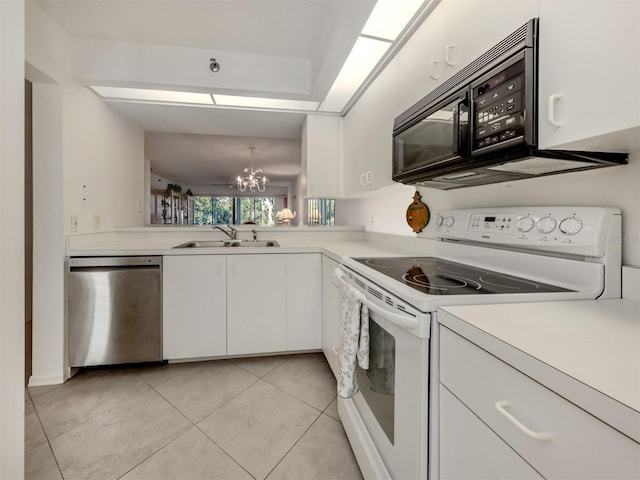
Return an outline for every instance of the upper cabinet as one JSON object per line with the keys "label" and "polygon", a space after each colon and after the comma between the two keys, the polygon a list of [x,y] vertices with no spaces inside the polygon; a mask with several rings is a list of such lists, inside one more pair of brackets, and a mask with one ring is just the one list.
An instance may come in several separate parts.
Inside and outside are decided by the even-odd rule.
{"label": "upper cabinet", "polygon": [[302,192],[304,196],[314,198],[335,198],[339,196],[338,170],[341,147],[340,143],[342,118],[334,115],[320,115],[308,114],[303,128],[302,137]]}
{"label": "upper cabinet", "polygon": [[391,178],[392,132],[394,118],[398,113],[397,93],[398,89],[398,62],[396,57],[387,66],[370,86],[344,118],[343,131],[344,144],[343,161],[343,177],[342,181],[345,195],[351,195],[373,190],[393,183]]}
{"label": "upper cabinet", "polygon": [[456,73],[532,18],[538,16],[539,0],[442,0],[425,21],[406,43],[398,54],[399,64],[399,99],[400,113],[414,104]]}
{"label": "upper cabinet", "polygon": [[638,65],[640,57],[640,1],[608,1],[566,2],[554,0],[541,0],[540,7],[539,45],[539,142],[542,149],[570,149],[612,151],[631,151],[640,149],[640,69]]}

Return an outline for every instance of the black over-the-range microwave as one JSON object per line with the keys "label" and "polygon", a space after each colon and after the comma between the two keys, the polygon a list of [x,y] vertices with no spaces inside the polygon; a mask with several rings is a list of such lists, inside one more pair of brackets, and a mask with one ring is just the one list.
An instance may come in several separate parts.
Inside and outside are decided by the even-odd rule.
{"label": "black over-the-range microwave", "polygon": [[393,135],[393,180],[404,183],[421,185],[442,189],[460,188],[627,163],[627,154],[620,153],[538,150],[538,19],[531,20],[441,85],[395,119]]}

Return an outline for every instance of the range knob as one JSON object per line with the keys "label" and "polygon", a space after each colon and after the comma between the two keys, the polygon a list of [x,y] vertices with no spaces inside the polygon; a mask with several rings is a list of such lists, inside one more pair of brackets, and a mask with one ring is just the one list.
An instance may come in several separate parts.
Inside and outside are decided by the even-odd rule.
{"label": "range knob", "polygon": [[438,214],[434,220],[436,228],[437,227],[439,227],[443,225],[444,218],[439,214]]}
{"label": "range knob", "polygon": [[559,225],[559,228],[561,232],[567,235],[575,235],[581,230],[582,226],[582,221],[574,216],[568,217],[562,220]]}
{"label": "range knob", "polygon": [[537,229],[540,233],[547,234],[551,232],[555,229],[557,222],[552,216],[548,216],[538,220],[537,225]]}
{"label": "range knob", "polygon": [[520,219],[517,224],[517,229],[521,232],[525,233],[530,231],[534,226],[534,222],[535,223],[533,218],[529,216]]}
{"label": "range knob", "polygon": [[450,227],[454,225],[455,221],[453,216],[446,216],[443,221],[443,222],[446,227]]}

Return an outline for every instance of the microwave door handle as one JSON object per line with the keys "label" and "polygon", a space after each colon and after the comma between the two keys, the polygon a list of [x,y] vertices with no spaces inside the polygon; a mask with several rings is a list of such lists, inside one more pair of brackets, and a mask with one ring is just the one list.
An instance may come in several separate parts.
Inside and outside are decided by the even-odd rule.
{"label": "microwave door handle", "polygon": [[[414,328],[418,326],[418,321],[416,318],[396,313],[377,305],[366,298],[361,301],[368,308],[382,316],[386,320],[391,322],[401,327],[408,328]],[[334,274],[341,283],[347,285],[351,285],[347,278],[338,267],[334,272]]]}
{"label": "microwave door handle", "polygon": [[467,94],[466,91],[464,97],[459,101],[454,109],[453,124],[453,153],[462,156],[467,153],[467,149],[465,143],[467,137],[461,126],[461,114],[467,106]]}

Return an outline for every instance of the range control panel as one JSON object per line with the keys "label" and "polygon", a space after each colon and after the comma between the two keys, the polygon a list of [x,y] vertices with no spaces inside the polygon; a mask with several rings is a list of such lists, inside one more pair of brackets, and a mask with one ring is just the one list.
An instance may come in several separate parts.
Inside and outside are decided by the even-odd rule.
{"label": "range control panel", "polygon": [[603,254],[613,224],[620,223],[621,214],[618,209],[603,207],[500,207],[496,208],[455,210],[437,212],[432,229],[437,238],[498,244],[584,255],[599,256]]}

